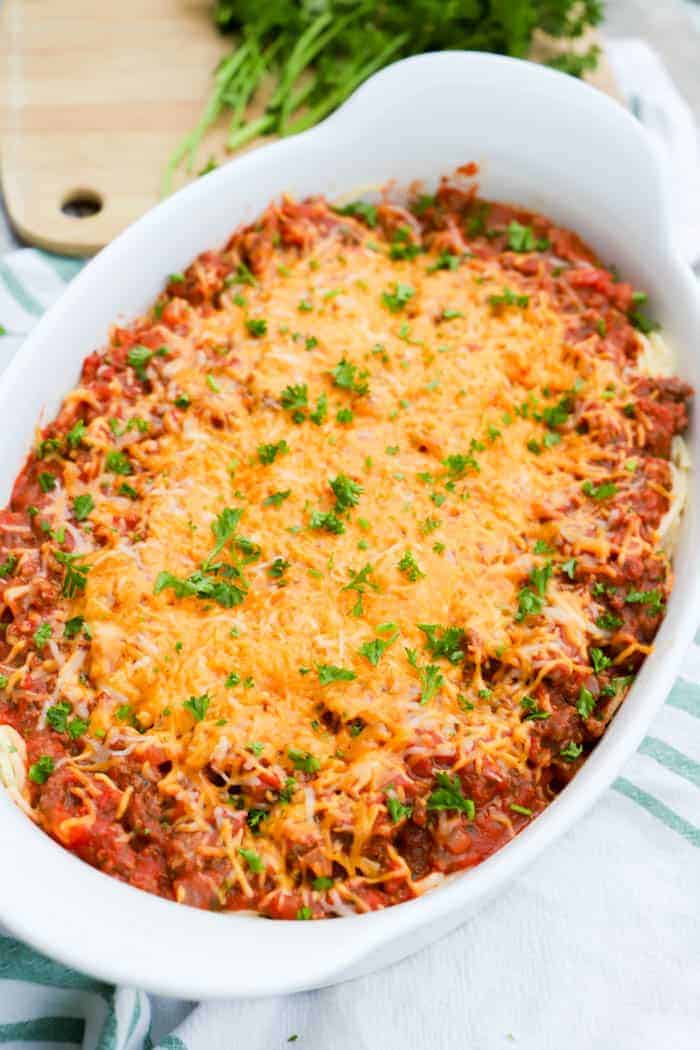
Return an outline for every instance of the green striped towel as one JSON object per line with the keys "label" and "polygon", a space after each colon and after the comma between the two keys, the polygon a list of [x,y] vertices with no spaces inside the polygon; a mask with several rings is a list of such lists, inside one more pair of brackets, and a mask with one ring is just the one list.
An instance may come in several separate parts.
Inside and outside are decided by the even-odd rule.
{"label": "green striped towel", "polygon": [[[470,925],[398,966],[338,988],[278,999],[212,1004],[169,1002],[132,989],[111,987],[57,964],[0,933],[0,1047],[60,1048],[81,1046],[88,1050],[219,1050],[269,1050],[295,1041],[306,1050],[369,1050],[472,1047],[484,1050],[506,1047],[513,1039],[520,1050],[560,1050],[564,1031],[569,1050],[590,1048],[698,1050],[700,1025],[700,918],[697,910],[700,865],[700,634],[687,656],[682,674],[638,752],[594,810]],[[25,248],[0,259],[0,372],[5,367],[27,333],[81,267],[81,263]]]}

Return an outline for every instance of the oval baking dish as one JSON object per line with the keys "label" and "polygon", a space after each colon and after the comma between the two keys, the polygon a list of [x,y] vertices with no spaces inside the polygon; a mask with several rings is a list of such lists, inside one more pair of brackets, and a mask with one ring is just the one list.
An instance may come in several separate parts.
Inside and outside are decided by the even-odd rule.
{"label": "oval baking dish", "polygon": [[[102,342],[115,316],[130,317],[145,309],[161,288],[165,275],[181,270],[199,252],[222,243],[234,227],[253,218],[284,191],[300,198],[319,192],[332,199],[366,186],[421,180],[430,188],[438,176],[474,159],[480,166],[480,195],[541,212],[582,234],[602,258],[614,261],[629,280],[649,291],[653,308],[676,355],[678,374],[697,387],[700,376],[691,348],[700,328],[700,303],[693,275],[675,254],[669,237],[663,183],[643,131],[622,108],[591,88],[541,67],[488,55],[455,52],[408,59],[375,76],[332,118],[306,134],[259,149],[178,193],[128,230],[90,264],[36,328],[0,383],[0,402],[6,423],[0,473],[4,501],[30,444],[37,418],[50,416],[75,381],[83,357]],[[212,914],[178,906],[102,876],[56,846],[2,795],[0,803],[1,842],[13,862],[0,868],[0,919],[17,935],[72,966],[103,978],[167,994],[201,998],[278,994],[342,980],[403,957],[461,923],[585,810],[608,784],[639,741],[672,682],[698,617],[698,581],[691,554],[698,546],[697,496],[692,485],[675,559],[676,583],[656,643],[622,709],[580,772],[536,822],[490,859],[416,900],[374,913],[322,923],[265,922],[253,916]],[[698,433],[690,432],[691,456],[698,456]]]}

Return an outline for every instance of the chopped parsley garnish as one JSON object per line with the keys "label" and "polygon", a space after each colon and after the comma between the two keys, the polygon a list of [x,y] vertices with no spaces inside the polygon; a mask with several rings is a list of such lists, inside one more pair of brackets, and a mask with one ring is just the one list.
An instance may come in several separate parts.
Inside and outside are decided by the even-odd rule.
{"label": "chopped parsley garnish", "polygon": [[267,321],[264,319],[256,319],[250,318],[245,321],[247,331],[252,337],[257,338],[264,336],[267,332]]}
{"label": "chopped parsley garnish", "polygon": [[313,309],[313,304],[307,299],[301,299],[298,304],[297,308],[299,312],[311,312]]}
{"label": "chopped parsley garnish", "polygon": [[54,770],[54,759],[47,755],[43,755],[34,763],[30,766],[28,774],[30,780],[41,785],[45,783]]}
{"label": "chopped parsley garnish", "polygon": [[476,811],[474,801],[464,796],[461,783],[457,773],[452,778],[445,772],[438,772],[435,777],[438,787],[427,797],[427,810],[456,810],[464,813],[470,821],[474,819]]}
{"label": "chopped parsley garnish", "polygon": [[364,491],[363,486],[355,482],[350,478],[343,474],[339,474],[333,479],[329,480],[330,487],[336,499],[335,509],[336,515],[347,511],[358,504],[360,496]]}
{"label": "chopped parsley garnish", "polygon": [[349,669],[328,664],[317,664],[316,667],[319,681],[322,686],[341,681],[351,681],[356,679],[356,673]]}
{"label": "chopped parsley garnish", "polygon": [[46,721],[56,732],[63,733],[67,731],[68,721],[70,715],[72,711],[72,703],[65,701],[60,701],[47,709],[46,714]]}
{"label": "chopped parsley garnish", "polygon": [[264,444],[259,445],[257,451],[259,461],[261,464],[268,465],[274,462],[278,455],[281,455],[289,452],[289,447],[286,441],[283,439],[276,443]]}
{"label": "chopped parsley garnish", "polygon": [[550,717],[550,713],[538,707],[536,700],[532,696],[524,695],[520,701],[520,707],[524,713],[522,721],[532,721],[545,720]]}
{"label": "chopped parsley garnish", "polygon": [[197,696],[190,696],[188,700],[183,703],[183,707],[190,711],[197,722],[201,722],[205,717],[211,701],[207,693]]}
{"label": "chopped parsley garnish", "polygon": [[320,876],[312,879],[312,888],[319,892],[333,888],[334,884],[334,879],[326,876]]}
{"label": "chopped parsley garnish", "polygon": [[461,260],[460,256],[454,254],[448,251],[442,251],[439,255],[427,268],[426,273],[432,273],[441,270],[449,270],[453,271],[457,269]]}
{"label": "chopped parsley garnish", "polygon": [[191,404],[191,399],[188,395],[183,393],[175,397],[174,402],[175,407],[183,410],[188,408]]}
{"label": "chopped parsley garnish", "polygon": [[53,631],[52,624],[45,622],[38,627],[33,636],[34,643],[39,650],[42,650],[52,636]]}
{"label": "chopped parsley garnish", "polygon": [[67,620],[64,626],[64,638],[71,639],[75,637],[82,631],[87,639],[91,638],[91,633],[89,628],[86,624],[83,616],[78,615]]}
{"label": "chopped parsley garnish", "polygon": [[78,420],[74,425],[66,434],[66,442],[71,449],[77,449],[84,438],[87,431],[85,424],[82,420]]}
{"label": "chopped parsley garnish", "polygon": [[5,561],[0,566],[0,579],[8,579],[14,572],[18,564],[18,557],[13,554],[8,554]]}
{"label": "chopped parsley garnish", "polygon": [[554,406],[546,406],[542,411],[541,416],[546,425],[552,429],[566,423],[572,411],[572,404],[571,397],[567,394],[560,399]]}
{"label": "chopped parsley garnish", "polygon": [[128,476],[133,473],[133,468],[127,455],[123,451],[111,450],[107,455],[105,459],[105,469],[109,472],[119,475]]}
{"label": "chopped parsley garnish", "polygon": [[368,587],[376,592],[380,588],[370,577],[373,572],[373,567],[368,563],[362,569],[357,572],[350,570],[350,581],[341,590],[352,590],[356,592],[358,596],[351,614],[357,617],[363,615],[363,597]]}
{"label": "chopped parsley garnish", "polygon": [[657,589],[643,591],[635,590],[630,590],[625,597],[625,602],[631,604],[641,604],[649,606],[649,610],[653,615],[657,615],[663,610],[664,602],[664,597],[662,592]]}
{"label": "chopped parsley garnish", "polygon": [[53,551],[55,559],[66,569],[62,587],[62,597],[73,598],[84,591],[87,581],[87,576],[90,566],[79,563],[83,555],[77,554],[69,554],[59,550]]}
{"label": "chopped parsley garnish", "polygon": [[[320,769],[320,760],[308,752],[304,752],[294,749],[289,749],[287,754],[295,769],[310,774],[317,773]],[[289,780],[284,787],[289,788]],[[282,799],[282,792],[279,797]],[[285,801],[290,801],[288,797]]]}
{"label": "chopped parsley garnish", "polygon": [[385,797],[386,807],[393,824],[396,824],[403,820],[411,817],[413,808],[411,804],[402,803],[396,796],[392,785],[389,785]]}
{"label": "chopped parsley garnish", "polygon": [[532,228],[521,224],[515,220],[511,220],[506,230],[508,248],[513,251],[521,253],[535,251],[545,251],[549,246],[549,242],[547,238],[535,238]]}
{"label": "chopped parsley garnish", "polygon": [[133,369],[140,382],[145,383],[147,380],[146,368],[155,356],[166,356],[169,352],[167,347],[161,347],[156,350],[153,350],[143,345],[137,344],[130,349],[127,354],[127,362]]}
{"label": "chopped parsley garnish", "polygon": [[225,608],[234,608],[243,602],[247,593],[247,588],[241,579],[239,584],[230,583],[198,570],[185,579],[178,577],[167,571],[161,571],[156,578],[154,589],[154,594],[159,594],[166,589],[172,590],[177,598],[196,597],[202,600],[210,599]]}
{"label": "chopped parsley garnish", "polygon": [[659,323],[649,317],[645,311],[638,307],[629,311],[627,315],[629,321],[635,328],[644,334],[649,334],[660,329]]}
{"label": "chopped parsley garnish", "polygon": [[82,521],[87,518],[94,508],[95,504],[91,494],[87,493],[74,497],[72,509],[76,521]]}
{"label": "chopped parsley garnish", "polygon": [[415,294],[415,289],[409,284],[401,282],[396,282],[392,291],[383,291],[381,298],[383,305],[393,313],[397,313],[401,311],[408,302],[412,299]]}
{"label": "chopped parsley garnish", "polygon": [[376,206],[361,200],[357,200],[340,207],[333,208],[338,214],[360,218],[371,228],[376,227],[377,221],[377,211]]}
{"label": "chopped parsley garnish", "polygon": [[421,695],[420,704],[424,705],[434,698],[444,684],[444,676],[437,665],[426,665],[422,667],[419,665],[417,655],[415,650],[406,648],[406,654],[409,662],[419,673],[421,689]]}
{"label": "chopped parsley garnish", "polygon": [[582,492],[586,495],[597,501],[601,501],[606,500],[614,496],[618,491],[616,484],[612,482],[605,482],[595,486],[589,479],[582,484]]}
{"label": "chopped parsley garnish", "polygon": [[583,746],[572,741],[567,744],[559,753],[562,758],[569,762],[573,762],[580,757],[583,751]]}
{"label": "chopped parsley garnish", "polygon": [[308,406],[308,388],[306,384],[289,385],[283,390],[280,398],[280,402],[283,408],[291,413],[293,421],[300,424],[305,418],[306,410]]}
{"label": "chopped parsley garnish", "polygon": [[262,504],[264,506],[270,506],[279,507],[291,494],[291,489],[283,490],[272,493],[264,500]]}
{"label": "chopped parsley garnish", "polygon": [[124,482],[118,487],[118,494],[125,496],[132,500],[138,499],[138,493],[136,489],[128,483]]}
{"label": "chopped parsley garnish", "polygon": [[398,633],[387,639],[376,638],[368,642],[363,643],[359,650],[360,654],[366,658],[372,666],[377,666],[381,658],[385,652],[398,638]]}
{"label": "chopped parsley garnish", "polygon": [[512,803],[509,807],[511,811],[524,816],[529,817],[533,817],[533,811],[529,808],[516,803]]}
{"label": "chopped parsley garnish", "polygon": [[420,568],[411,550],[407,549],[397,564],[398,569],[407,577],[410,582],[416,582],[426,574]]}
{"label": "chopped parsley garnish", "polygon": [[247,265],[243,261],[237,265],[236,271],[226,276],[224,283],[228,286],[238,283],[253,286],[258,284],[256,277]]}
{"label": "chopped parsley garnish", "polygon": [[610,658],[606,656],[602,650],[594,647],[590,651],[590,661],[594,671],[598,673],[607,668],[612,662]]}
{"label": "chopped parsley garnish", "polygon": [[[307,921],[312,919],[312,911],[310,907],[305,905],[306,906],[302,906],[297,910],[295,918],[299,920]],[[288,1041],[296,1041],[297,1035],[293,1039],[290,1035]]]}
{"label": "chopped parsley garnish", "polygon": [[418,624],[418,628],[425,634],[425,645],[433,658],[443,658],[456,665],[463,661],[465,655],[464,651],[465,633],[462,628],[454,627],[443,627],[438,625]]}
{"label": "chopped parsley garnish", "polygon": [[571,558],[561,563],[560,569],[571,581],[575,577],[577,562],[576,558]]}
{"label": "chopped parsley garnish", "polygon": [[203,565],[205,571],[212,567],[214,562],[225,546],[233,538],[244,511],[240,508],[225,507],[215,518],[210,525],[216,542],[214,547]]}
{"label": "chopped parsley garnish", "polygon": [[593,711],[596,705],[596,699],[590,690],[581,685],[576,706],[578,713],[584,719],[589,718]]}
{"label": "chopped parsley garnish", "polygon": [[331,512],[325,512],[316,510],[311,513],[310,526],[312,529],[325,531],[334,534],[341,534],[345,532],[345,525],[335,513]]}
{"label": "chopped parsley garnish", "polygon": [[48,472],[41,472],[38,476],[39,487],[44,494],[54,490],[56,487],[56,477],[52,474]]}
{"label": "chopped parsley garnish", "polygon": [[47,438],[39,442],[36,451],[36,459],[41,460],[54,451],[58,452],[60,449],[60,441],[56,438]]}
{"label": "chopped parsley garnish", "polygon": [[598,627],[603,630],[613,631],[622,626],[622,619],[610,613],[607,612],[600,615],[595,622]]}
{"label": "chopped parsley garnish", "polygon": [[270,576],[277,579],[281,579],[284,575],[289,567],[290,563],[286,560],[278,556],[273,561],[267,570]]}
{"label": "chopped parsley garnish", "polygon": [[367,371],[359,369],[357,365],[353,364],[343,357],[339,363],[332,369],[331,374],[334,385],[359,396],[365,396],[369,391],[369,386],[367,382]]}
{"label": "chopped parsley garnish", "polygon": [[425,250],[421,244],[413,241],[411,230],[406,226],[399,226],[394,231],[390,248],[390,258],[394,260],[410,260],[414,258]]}
{"label": "chopped parsley garnish", "polygon": [[234,671],[229,673],[226,678],[225,683],[226,688],[232,688],[240,684],[241,680],[240,675]]}
{"label": "chopped parsley garnish", "polygon": [[456,480],[461,478],[470,470],[478,473],[480,469],[478,462],[471,451],[470,453],[461,453],[448,455],[442,462],[446,468],[451,479]]}
{"label": "chopped parsley garnish", "polygon": [[488,296],[488,301],[491,306],[497,308],[503,306],[516,306],[522,308],[526,308],[529,304],[529,295],[525,294],[516,294],[509,287],[504,287],[501,294],[492,294]]}
{"label": "chopped parsley garnish", "polygon": [[260,856],[253,850],[240,847],[238,852],[246,862],[251,872],[255,874],[261,874],[265,869],[264,863]]}
{"label": "chopped parsley garnish", "polygon": [[322,393],[318,398],[316,403],[316,407],[314,411],[309,413],[309,418],[311,422],[318,426],[322,425],[327,417],[328,411],[328,399],[326,394]]}

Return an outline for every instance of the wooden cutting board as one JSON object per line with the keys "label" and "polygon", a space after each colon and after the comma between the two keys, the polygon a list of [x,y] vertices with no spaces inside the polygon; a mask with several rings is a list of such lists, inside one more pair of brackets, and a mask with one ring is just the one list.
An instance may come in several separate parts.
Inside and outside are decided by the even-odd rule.
{"label": "wooden cutting board", "polygon": [[[231,44],[214,30],[208,0],[16,0],[5,0],[0,6],[0,174],[5,203],[14,228],[29,243],[69,255],[93,254],[159,200],[165,165],[184,135],[193,128],[210,90],[212,70]],[[225,120],[205,138],[195,169],[201,169],[210,158],[225,159]],[[615,94],[613,81],[605,60],[593,78],[598,85]],[[179,171],[175,186],[198,175]]]}

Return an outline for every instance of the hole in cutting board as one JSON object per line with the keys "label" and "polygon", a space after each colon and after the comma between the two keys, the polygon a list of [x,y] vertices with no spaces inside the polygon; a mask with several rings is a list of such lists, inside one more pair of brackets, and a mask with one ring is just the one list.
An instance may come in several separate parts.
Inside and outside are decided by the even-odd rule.
{"label": "hole in cutting board", "polygon": [[73,218],[81,219],[90,217],[100,212],[103,206],[103,199],[97,192],[86,189],[76,189],[68,194],[64,199],[61,205],[61,211],[66,215]]}

